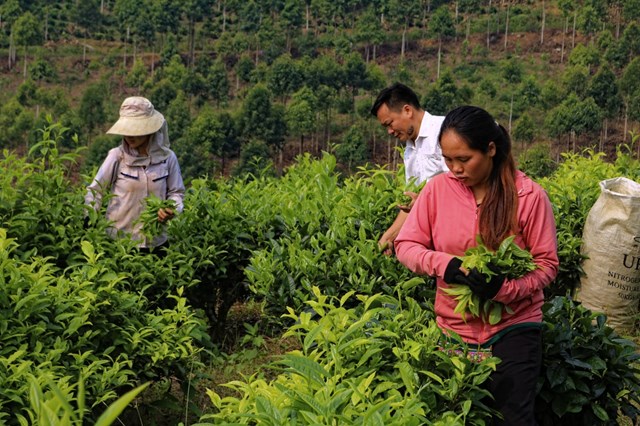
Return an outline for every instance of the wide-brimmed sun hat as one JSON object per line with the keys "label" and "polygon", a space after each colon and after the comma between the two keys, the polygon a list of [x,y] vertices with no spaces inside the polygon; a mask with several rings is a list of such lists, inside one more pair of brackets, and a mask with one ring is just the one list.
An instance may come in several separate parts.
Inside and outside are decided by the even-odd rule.
{"label": "wide-brimmed sun hat", "polygon": [[152,103],[147,99],[143,97],[128,97],[123,102],[120,108],[118,121],[105,133],[109,134],[113,134],[125,136],[142,136],[155,133],[161,128],[165,120],[163,115],[155,109]]}

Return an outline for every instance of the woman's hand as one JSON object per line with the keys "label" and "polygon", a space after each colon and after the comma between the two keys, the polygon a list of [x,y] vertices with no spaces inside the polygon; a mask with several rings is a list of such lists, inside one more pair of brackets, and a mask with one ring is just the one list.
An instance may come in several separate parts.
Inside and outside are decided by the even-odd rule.
{"label": "woman's hand", "polygon": [[172,208],[162,208],[158,210],[158,221],[162,223],[163,223],[173,218],[175,214]]}
{"label": "woman's hand", "polygon": [[490,275],[484,274],[474,268],[470,270],[468,274],[460,278],[461,279],[460,283],[468,286],[472,292],[484,300],[489,300],[494,298],[500,290],[504,283],[506,277],[502,274],[500,274],[497,268],[491,264],[488,264],[489,269],[495,274]]}

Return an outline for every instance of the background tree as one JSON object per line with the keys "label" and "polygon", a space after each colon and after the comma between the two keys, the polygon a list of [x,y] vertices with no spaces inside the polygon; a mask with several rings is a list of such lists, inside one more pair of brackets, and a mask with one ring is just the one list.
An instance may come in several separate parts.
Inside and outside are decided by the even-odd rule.
{"label": "background tree", "polygon": [[430,85],[422,101],[423,107],[432,114],[440,115],[444,115],[452,109],[459,105],[464,101],[469,101],[458,88],[454,80],[451,72],[447,70],[438,81]]}
{"label": "background tree", "polygon": [[533,142],[535,135],[535,125],[532,119],[529,114],[522,114],[516,122],[514,127],[513,136],[514,142],[520,141],[524,144]]}
{"label": "background tree", "polygon": [[514,58],[509,58],[509,59],[502,61],[500,65],[502,77],[508,84],[511,93],[508,126],[509,133],[511,132],[511,128],[513,112],[514,97],[515,93],[514,86],[521,82],[523,73],[522,63]]}
{"label": "background tree", "polygon": [[87,139],[90,145],[91,138],[95,129],[102,125],[106,120],[106,109],[105,104],[106,100],[104,94],[109,91],[104,83],[95,83],[88,86],[81,99],[78,111],[78,115],[84,128]]}
{"label": "background tree", "polygon": [[267,85],[272,94],[280,98],[282,102],[286,102],[288,96],[300,88],[303,82],[303,77],[296,62],[292,58],[290,54],[283,54],[275,60],[269,69],[267,76]]}
{"label": "background tree", "polygon": [[23,48],[24,67],[23,65],[23,76],[26,80],[27,74],[27,51],[28,47],[41,42],[41,37],[42,33],[37,18],[30,12],[26,12],[15,21],[12,27],[12,34],[16,44],[21,45]]}
{"label": "background tree", "polygon": [[282,107],[278,107],[272,103],[271,94],[264,84],[256,84],[248,93],[243,103],[238,120],[238,133],[240,140],[246,143],[251,140],[258,139],[265,141],[269,146],[273,147],[275,152],[281,153],[286,132],[286,123],[284,119],[284,111]]}
{"label": "background tree", "polygon": [[404,60],[407,44],[407,31],[420,16],[420,2],[417,0],[389,0],[387,6],[388,18],[395,27],[401,29],[401,45],[400,60]]}
{"label": "background tree", "polygon": [[84,0],[75,3],[72,8],[71,18],[76,25],[83,30],[83,36],[86,38],[90,38],[93,31],[100,31],[102,24],[103,16],[100,11],[100,5],[98,0]]}
{"label": "background tree", "polygon": [[136,89],[136,94],[139,94],[141,87],[147,78],[148,73],[146,67],[144,63],[141,59],[137,59],[128,74],[125,81],[128,86]]}
{"label": "background tree", "polygon": [[455,28],[453,20],[447,6],[441,6],[434,12],[429,24],[429,33],[438,38],[438,50],[437,73],[436,79],[440,77],[440,70],[442,46],[442,40],[445,38],[455,36]]}
{"label": "background tree", "polygon": [[34,114],[26,108],[22,106],[15,97],[8,102],[4,104],[0,107],[0,147],[13,149],[27,142],[29,134],[32,130],[35,120]]}
{"label": "background tree", "polygon": [[220,168],[216,165],[213,156],[213,141],[220,139],[219,128],[214,119],[214,112],[209,108],[204,108],[188,129],[180,144],[174,147],[179,158],[182,173],[185,175],[185,180],[190,180],[197,177],[206,176],[213,177]]}
{"label": "background tree", "polygon": [[336,158],[342,163],[346,165],[348,171],[351,172],[353,168],[365,162],[368,158],[365,132],[362,130],[362,126],[358,124],[353,124],[348,130],[342,139],[340,144],[336,145],[335,152]]}
{"label": "background tree", "polygon": [[626,136],[628,129],[628,121],[631,117],[632,120],[640,120],[640,115],[635,114],[640,110],[639,106],[640,98],[640,57],[637,57],[630,62],[624,70],[623,74],[620,79],[620,87],[625,106],[624,127],[624,140],[626,140]]}
{"label": "background tree", "polygon": [[261,140],[252,140],[243,146],[241,151],[238,165],[233,172],[233,176],[242,176],[246,178],[252,176],[257,177],[265,174],[269,175],[273,175],[273,164],[270,158],[270,152],[269,148],[265,142]]}
{"label": "background tree", "polygon": [[608,120],[617,117],[620,111],[622,103],[622,99],[618,88],[615,74],[607,64],[603,64],[591,80],[587,91],[587,95],[593,98],[596,103],[603,113],[603,121],[602,125],[604,133],[600,141],[600,150],[603,151],[603,144],[607,137],[608,129]]}
{"label": "background tree", "polygon": [[575,136],[586,133],[600,130],[602,119],[602,111],[591,97],[581,101],[575,94],[571,94],[559,105],[548,113],[545,120],[545,126],[548,130],[550,136],[557,136],[570,134],[573,145],[572,151],[575,151]]}
{"label": "background tree", "polygon": [[225,111],[220,112],[216,112],[213,117],[213,124],[216,129],[216,138],[211,139],[212,153],[220,159],[221,165],[221,173],[225,173],[227,161],[226,160],[238,154],[240,150],[240,144],[237,135],[237,127],[234,119],[231,114]]}
{"label": "background tree", "polygon": [[184,92],[180,90],[165,109],[161,110],[167,121],[170,139],[171,143],[180,143],[180,140],[190,127],[192,120],[189,110],[188,101]]}
{"label": "background tree", "polygon": [[380,44],[384,39],[384,33],[373,5],[369,5],[364,13],[363,13],[358,16],[355,28],[354,37],[355,41],[365,45],[365,60],[368,64],[371,57],[375,62],[376,58],[376,46]]}
{"label": "background tree", "polygon": [[367,89],[370,82],[367,71],[367,67],[360,54],[356,52],[346,55],[343,66],[344,70],[342,74],[344,78],[343,83],[346,86],[350,89],[351,101],[351,106],[350,111],[355,111],[354,107],[355,103],[355,97],[357,96],[359,89]]}
{"label": "background tree", "polygon": [[226,105],[229,98],[230,85],[228,75],[224,63],[220,60],[216,60],[209,68],[206,74],[206,80],[207,94],[209,99],[213,100],[216,106]]}
{"label": "background tree", "polygon": [[299,136],[300,143],[299,154],[302,154],[304,150],[304,141],[305,135],[310,134],[315,128],[315,111],[317,100],[313,92],[306,85],[293,95],[291,102],[286,108],[285,118],[289,132],[293,136]]}
{"label": "background tree", "polygon": [[298,31],[304,19],[302,5],[299,0],[284,0],[284,4],[283,9],[280,15],[286,35],[286,51],[290,53],[291,51],[291,40]]}

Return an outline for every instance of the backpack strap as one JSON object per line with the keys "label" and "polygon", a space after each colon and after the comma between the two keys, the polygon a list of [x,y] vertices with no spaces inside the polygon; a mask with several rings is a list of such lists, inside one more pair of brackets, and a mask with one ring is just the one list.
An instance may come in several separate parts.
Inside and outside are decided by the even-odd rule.
{"label": "backpack strap", "polygon": [[120,163],[123,159],[123,155],[121,150],[117,159],[114,163],[112,171],[112,174],[110,186],[110,191],[113,192],[114,186],[118,176],[119,172],[119,167]]}

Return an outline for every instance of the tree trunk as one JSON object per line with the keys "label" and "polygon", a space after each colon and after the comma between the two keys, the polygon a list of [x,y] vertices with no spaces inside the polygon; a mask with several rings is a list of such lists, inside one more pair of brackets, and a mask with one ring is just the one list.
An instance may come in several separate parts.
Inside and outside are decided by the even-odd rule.
{"label": "tree trunk", "polygon": [[304,136],[302,133],[300,136],[300,143],[299,154],[302,155],[304,148]]}
{"label": "tree trunk", "polygon": [[15,63],[16,61],[15,57],[16,55],[16,50],[14,42],[13,32],[10,33],[9,44],[8,64],[8,68],[11,69]]}
{"label": "tree trunk", "polygon": [[151,43],[151,75],[152,79],[154,77],[155,59],[155,41]]}
{"label": "tree trunk", "polygon": [[375,163],[376,157],[376,132],[374,129],[372,132],[372,156]]}
{"label": "tree trunk", "polygon": [[541,29],[541,33],[540,44],[543,45],[544,43],[544,34],[546,19],[545,5],[545,1],[543,0],[542,3],[542,16]]}
{"label": "tree trunk", "polygon": [[[48,41],[48,16],[49,18],[48,8],[45,8],[45,15],[44,34],[44,40],[45,42]],[[1,21],[0,23],[0,28],[1,26]]]}
{"label": "tree trunk", "polygon": [[620,34],[621,18],[620,4],[618,3],[616,6],[615,11],[616,9],[616,39],[619,39]]}
{"label": "tree trunk", "polygon": [[608,138],[608,119],[605,118],[604,123],[604,137],[603,141],[604,145],[606,145]]}
{"label": "tree trunk", "polygon": [[25,81],[27,77],[27,47],[25,44],[24,48],[23,65],[23,77]]}
{"label": "tree trunk", "polygon": [[[458,25],[459,9],[458,1],[455,1],[455,10],[454,21],[454,25]],[[457,45],[458,37],[458,33],[456,30],[455,35],[455,41]]]}
{"label": "tree trunk", "polygon": [[190,18],[189,23],[189,61],[190,69],[193,69],[194,64],[195,48],[195,22],[193,18]]}
{"label": "tree trunk", "polygon": [[223,5],[222,14],[223,19],[222,26],[222,32],[223,34],[226,30],[226,1]]}
{"label": "tree trunk", "polygon": [[405,26],[404,25],[402,33],[401,50],[401,60],[405,59],[404,58],[405,50],[406,30],[406,23]]}
{"label": "tree trunk", "polygon": [[130,32],[130,26],[127,26],[125,41],[124,47],[123,58],[123,68],[126,69],[127,65],[126,55],[127,53],[127,48]]}
{"label": "tree trunk", "polygon": [[627,131],[628,127],[628,105],[625,101],[625,108],[624,123],[623,138],[623,142],[627,141],[626,140]]}
{"label": "tree trunk", "polygon": [[507,11],[505,23],[505,32],[504,47],[505,51],[507,49],[508,39],[509,22],[510,10],[510,0],[507,4]]}
{"label": "tree trunk", "polygon": [[572,38],[572,50],[575,46],[575,43],[576,27],[577,11],[574,11],[573,23]]}
{"label": "tree trunk", "polygon": [[487,36],[486,34],[487,49],[491,48],[490,47],[490,28],[491,16],[490,12],[491,4],[491,0],[489,0],[489,5],[487,17]]}
{"label": "tree trunk", "polygon": [[398,143],[398,139],[394,139],[393,159],[393,170],[396,171],[397,171],[398,167],[398,153],[396,148],[397,148]]}
{"label": "tree trunk", "polygon": [[514,94],[512,93],[511,95],[510,108],[508,124],[508,130],[509,134],[511,134],[512,124],[513,106]]}
{"label": "tree trunk", "polygon": [[437,70],[437,79],[435,80],[439,80],[440,73],[441,55],[441,45],[442,45],[441,41],[441,37],[439,37],[438,53]]}
{"label": "tree trunk", "polygon": [[565,19],[564,31],[563,32],[562,36],[561,55],[561,59],[560,63],[563,63],[565,48],[565,38],[568,27],[568,15]]}

